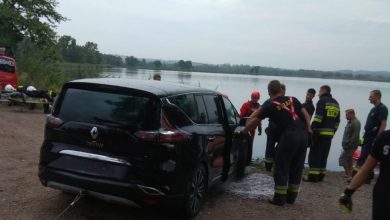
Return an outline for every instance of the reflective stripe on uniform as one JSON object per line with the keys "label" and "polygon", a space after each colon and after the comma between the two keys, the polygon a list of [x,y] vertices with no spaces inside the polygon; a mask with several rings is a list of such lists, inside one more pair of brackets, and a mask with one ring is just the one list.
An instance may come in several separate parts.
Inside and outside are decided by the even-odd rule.
{"label": "reflective stripe on uniform", "polygon": [[[285,103],[281,103],[276,101],[272,101],[272,103],[276,105],[276,106],[279,110],[282,109],[283,109],[287,110],[290,114],[294,121],[299,119],[299,117],[296,113],[294,107],[294,105],[293,100],[291,96],[289,96],[289,101],[288,105],[286,106],[286,104]],[[288,106],[289,106],[289,108],[287,107]]]}
{"label": "reflective stripe on uniform", "polygon": [[360,145],[363,145],[364,141],[364,137],[361,137],[360,140]]}
{"label": "reflective stripe on uniform", "polygon": [[287,189],[275,189],[275,194],[286,195],[287,193]]}
{"label": "reflective stripe on uniform", "polygon": [[331,131],[320,131],[319,133],[320,135],[329,136],[333,136],[335,133]]}
{"label": "reflective stripe on uniform", "polygon": [[315,115],[314,120],[312,121],[320,123],[322,122],[322,119],[323,117],[319,115]]}
{"label": "reflective stripe on uniform", "polygon": [[288,191],[291,192],[298,193],[299,192],[299,188],[289,188]]}
{"label": "reflective stripe on uniform", "polygon": [[309,169],[308,174],[315,175],[320,175],[321,172],[318,170],[310,170]]}
{"label": "reflective stripe on uniform", "polygon": [[298,193],[299,191],[300,185],[293,184],[289,184],[288,191],[290,192],[294,192]]}
{"label": "reflective stripe on uniform", "polygon": [[334,129],[328,128],[319,128],[318,130],[320,135],[329,136],[333,136],[335,134]]}
{"label": "reflective stripe on uniform", "polygon": [[328,117],[335,118],[339,115],[340,109],[339,110],[339,105],[335,103],[326,103],[325,108],[326,112],[326,116]]}

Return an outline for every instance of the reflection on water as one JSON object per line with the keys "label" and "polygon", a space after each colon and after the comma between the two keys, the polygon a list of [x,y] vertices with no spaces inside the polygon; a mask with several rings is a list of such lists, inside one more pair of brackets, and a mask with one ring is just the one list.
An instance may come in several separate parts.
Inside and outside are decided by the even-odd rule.
{"label": "reflection on water", "polygon": [[[108,77],[118,77],[150,80],[156,71],[162,76],[162,81],[186,84],[216,90],[227,95],[238,111],[242,104],[250,98],[250,95],[253,90],[259,90],[261,94],[260,102],[262,103],[268,98],[267,85],[270,80],[277,79],[286,84],[287,90],[287,95],[295,96],[302,102],[304,101],[307,88],[314,88],[318,91],[320,86],[326,84],[331,87],[333,96],[339,102],[342,114],[340,127],[332,141],[332,145],[328,160],[328,169],[335,170],[341,170],[342,168],[338,166],[338,160],[341,150],[341,142],[344,129],[346,123],[344,111],[349,108],[354,108],[358,118],[364,126],[368,112],[373,106],[369,103],[368,98],[369,92],[374,89],[380,89],[382,92],[382,102],[390,107],[390,83],[346,80],[320,79],[310,78],[260,76],[229,74],[203,73],[175,71],[153,70],[138,70],[122,68],[112,68],[104,71],[103,76]],[[254,144],[254,157],[264,158],[266,135],[261,136],[256,136]],[[267,126],[268,120],[263,121],[263,129]],[[317,96],[314,100],[315,104],[318,100]]]}
{"label": "reflection on water", "polygon": [[185,82],[189,81],[191,78],[191,73],[189,72],[185,72],[179,71],[177,75],[180,83],[185,84]]}

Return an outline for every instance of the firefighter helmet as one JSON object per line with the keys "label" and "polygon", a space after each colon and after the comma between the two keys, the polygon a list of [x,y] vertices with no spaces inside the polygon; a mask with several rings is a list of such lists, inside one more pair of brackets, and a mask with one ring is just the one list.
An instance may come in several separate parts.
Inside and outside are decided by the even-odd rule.
{"label": "firefighter helmet", "polygon": [[12,86],[13,85],[8,84],[4,87],[5,91],[9,92],[13,92],[17,90]]}
{"label": "firefighter helmet", "polygon": [[260,92],[256,90],[252,92],[251,97],[253,99],[260,99]]}

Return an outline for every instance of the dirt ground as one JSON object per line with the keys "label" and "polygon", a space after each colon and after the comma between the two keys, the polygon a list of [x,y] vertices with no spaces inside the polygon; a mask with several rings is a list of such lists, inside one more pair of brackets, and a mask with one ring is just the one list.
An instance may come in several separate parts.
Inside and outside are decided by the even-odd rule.
{"label": "dirt ground", "polygon": [[[39,151],[43,138],[45,115],[40,111],[36,110],[32,111],[15,106],[11,107],[0,103],[0,215],[0,219],[53,219],[67,207],[74,197],[56,190],[44,187],[40,183],[37,176],[38,167]],[[196,219],[283,219],[371,219],[371,199],[372,185],[366,185],[360,188],[354,195],[354,210],[350,215],[342,212],[337,203],[338,196],[344,185],[341,173],[330,173],[323,183],[302,183],[301,192],[296,204],[277,207],[271,205],[262,197],[254,199],[244,198],[225,192],[222,187],[214,187],[209,190],[207,200],[201,212]],[[66,212],[60,219],[177,219],[173,214],[160,211],[135,208],[108,203],[98,200],[82,198],[77,204]]]}

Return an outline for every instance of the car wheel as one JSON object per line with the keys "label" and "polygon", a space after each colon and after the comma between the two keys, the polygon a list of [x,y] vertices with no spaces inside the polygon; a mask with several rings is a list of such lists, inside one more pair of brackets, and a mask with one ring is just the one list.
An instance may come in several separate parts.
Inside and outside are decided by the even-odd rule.
{"label": "car wheel", "polygon": [[199,212],[200,211],[204,201],[206,195],[207,187],[208,180],[207,173],[204,166],[200,163],[195,169],[192,174],[192,175],[187,184],[185,198],[185,216],[188,218],[192,218],[196,216]]}
{"label": "car wheel", "polygon": [[235,174],[236,172],[236,178],[240,179],[244,177],[245,175],[245,168],[248,163],[248,148],[250,143],[250,139],[247,138],[249,137],[243,137],[242,141],[241,139],[241,144],[239,149],[238,152],[238,158],[237,160]]}

